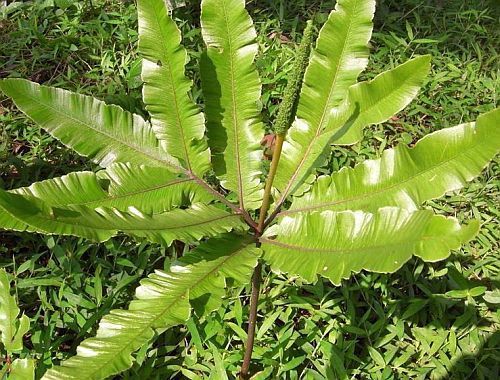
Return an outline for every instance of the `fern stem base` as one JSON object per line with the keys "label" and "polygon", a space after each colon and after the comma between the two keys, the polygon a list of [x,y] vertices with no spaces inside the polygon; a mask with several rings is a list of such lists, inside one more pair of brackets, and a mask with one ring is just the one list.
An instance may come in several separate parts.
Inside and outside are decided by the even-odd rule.
{"label": "fern stem base", "polygon": [[247,332],[247,341],[245,347],[244,357],[240,375],[240,380],[246,380],[250,378],[249,370],[253,349],[256,326],[257,312],[260,291],[261,277],[262,266],[259,262],[254,270],[252,278],[252,286],[250,302],[250,308]]}

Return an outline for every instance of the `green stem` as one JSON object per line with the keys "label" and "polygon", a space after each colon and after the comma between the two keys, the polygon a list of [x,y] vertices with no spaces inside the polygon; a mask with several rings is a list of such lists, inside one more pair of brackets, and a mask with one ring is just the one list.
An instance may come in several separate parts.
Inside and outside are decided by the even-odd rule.
{"label": "green stem", "polygon": [[270,201],[273,182],[276,174],[280,158],[285,137],[285,134],[280,134],[276,136],[274,149],[269,173],[267,179],[264,193],[262,207],[261,205],[259,220],[257,228],[259,235],[263,233],[265,221],[266,216],[270,206]]}

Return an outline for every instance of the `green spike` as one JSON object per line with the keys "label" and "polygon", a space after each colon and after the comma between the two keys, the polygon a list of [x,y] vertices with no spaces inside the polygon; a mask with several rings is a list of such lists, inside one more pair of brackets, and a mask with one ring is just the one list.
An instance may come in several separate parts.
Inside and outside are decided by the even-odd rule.
{"label": "green spike", "polygon": [[286,133],[290,126],[295,116],[297,101],[302,85],[305,72],[309,62],[309,59],[314,32],[313,22],[308,20],[302,40],[297,50],[297,57],[285,91],[284,96],[276,119],[274,131],[277,135]]}

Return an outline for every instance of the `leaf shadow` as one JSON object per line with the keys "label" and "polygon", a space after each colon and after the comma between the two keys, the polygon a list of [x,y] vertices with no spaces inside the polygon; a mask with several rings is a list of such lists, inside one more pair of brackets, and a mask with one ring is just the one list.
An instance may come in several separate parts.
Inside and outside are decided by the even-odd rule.
{"label": "leaf shadow", "polygon": [[226,174],[226,165],[223,154],[228,145],[228,138],[226,130],[222,125],[224,118],[225,109],[222,105],[222,91],[217,71],[215,66],[205,49],[200,58],[200,72],[202,80],[202,85],[207,123],[207,136],[212,155],[213,166],[216,174],[221,175]]}
{"label": "leaf shadow", "polygon": [[441,379],[459,380],[472,379],[500,379],[500,331],[498,330],[487,337],[476,353],[468,353],[461,356],[456,360],[454,361],[453,366],[449,371],[447,376],[442,377]]}

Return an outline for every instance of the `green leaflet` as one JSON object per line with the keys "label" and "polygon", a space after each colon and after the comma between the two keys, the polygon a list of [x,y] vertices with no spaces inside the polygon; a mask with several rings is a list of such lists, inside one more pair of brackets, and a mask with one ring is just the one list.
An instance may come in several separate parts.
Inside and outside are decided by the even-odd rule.
{"label": "green leaflet", "polygon": [[479,224],[476,220],[464,227],[460,227],[457,220],[434,215],[432,211],[426,210],[411,212],[403,209],[388,207],[380,209],[374,214],[358,211],[298,213],[293,216],[284,217],[279,224],[268,229],[261,241],[265,259],[275,271],[286,272],[292,275],[298,275],[311,282],[316,280],[318,274],[331,280],[334,284],[339,285],[341,281],[362,270],[386,273],[397,271],[413,254],[427,261],[437,261],[446,258],[451,250],[470,240],[478,232]]}
{"label": "green leaflet", "polygon": [[61,177],[34,183],[30,187],[20,188],[10,192],[39,198],[51,206],[65,207],[76,206],[85,206],[90,208],[105,207],[126,211],[131,207],[138,209],[147,214],[169,211],[177,207],[199,202],[206,203],[213,201],[214,197],[192,179],[185,176],[173,173],[162,167],[146,167],[120,163],[111,165],[106,169],[97,173],[89,172],[75,172]]}
{"label": "green leaflet", "polygon": [[370,81],[362,82],[350,87],[348,97],[350,102],[359,106],[359,114],[351,127],[333,143],[340,145],[348,145],[353,144],[361,140],[363,136],[363,128],[371,124],[377,124],[385,121],[404,108],[414,99],[428,74],[430,69],[431,56],[427,55],[414,58],[392,69],[380,74]]}
{"label": "green leaflet", "polygon": [[4,348],[9,354],[23,350],[23,336],[29,329],[30,320],[24,313],[19,320],[18,317],[20,310],[17,304],[15,297],[10,294],[10,282],[6,272],[4,269],[0,269],[0,334],[1,342]]}
{"label": "green leaflet", "polygon": [[[305,75],[297,111],[297,119],[290,129],[283,147],[283,151],[274,185],[281,195],[278,203],[282,203],[287,196],[293,193],[308,176],[311,166],[316,160],[330,141],[324,138],[323,132],[331,123],[330,119],[332,110],[342,106],[342,101],[346,96],[349,87],[356,83],[357,77],[367,65],[369,52],[368,45],[372,31],[372,20],[375,9],[375,0],[339,0],[334,10],[320,32],[316,47],[313,51],[310,63]],[[334,126],[339,128],[342,124]]]}
{"label": "green leaflet", "polygon": [[0,190],[0,223],[0,227],[19,231],[40,232],[48,234],[71,235],[77,236],[100,242],[107,240],[121,232],[137,238],[144,238],[151,242],[155,242],[170,245],[173,240],[195,241],[207,236],[213,236],[236,229],[241,230],[247,228],[238,215],[229,213],[217,207],[195,204],[187,209],[176,209],[172,211],[156,214],[145,214],[135,208],[131,208],[126,212],[111,208],[102,208],[94,209],[83,206],[74,206],[70,209],[52,207],[39,199],[10,193]]}
{"label": "green leaflet", "polygon": [[[313,142],[308,148],[307,155],[303,156],[300,162],[301,170],[295,171],[294,167],[294,160],[285,159],[293,154],[303,154],[299,152],[304,148],[300,139],[295,140],[290,136],[285,140],[283,150],[287,145],[287,152],[282,154],[280,162],[281,167],[277,169],[286,172],[297,174],[289,183],[290,186],[287,191],[280,194],[277,204],[282,204],[289,195],[299,196],[309,189],[310,185],[315,177],[315,173],[311,170],[322,165],[330,152],[330,146],[337,136],[339,136],[347,130],[351,126],[357,115],[357,110],[347,100],[341,105],[331,110],[329,116],[328,128],[324,130],[315,137]],[[306,131],[308,126],[301,119],[296,119],[294,125],[299,127],[303,126]]]}
{"label": "green leaflet", "polygon": [[190,300],[199,317],[217,309],[221,304],[221,300],[225,297],[226,278],[232,278],[239,284],[245,284],[249,282],[253,268],[257,265],[257,260],[260,255],[260,251],[255,245],[255,241],[249,236],[240,236],[233,233],[210,240],[181,258],[171,266],[170,271],[181,277],[192,266],[204,267],[205,277],[200,277],[195,287],[190,290]]}
{"label": "green leaflet", "polygon": [[10,366],[8,380],[31,380],[35,379],[35,360],[31,359],[18,359],[20,358],[14,360]]}
{"label": "green leaflet", "polygon": [[178,163],[161,148],[150,126],[140,117],[113,105],[108,105],[94,98],[51,87],[42,86],[36,83],[21,79],[2,79],[0,83],[0,89],[8,96],[12,98],[17,107],[53,136],[64,144],[82,155],[90,158],[101,166],[106,167],[115,162],[128,162],[139,165],[156,166],[168,166],[171,170],[179,171]]}
{"label": "green leaflet", "polygon": [[187,52],[181,45],[181,34],[175,23],[169,15],[164,0],[139,0],[138,5],[139,33],[139,51],[144,58],[142,64],[143,96],[146,107],[151,116],[152,127],[156,135],[164,144],[167,152],[172,156],[178,158],[184,167],[201,177],[210,169],[210,153],[204,136],[205,130],[204,117],[189,95],[193,83],[185,77],[185,65],[188,60]]}
{"label": "green leaflet", "polygon": [[215,172],[225,188],[236,193],[241,208],[251,210],[259,208],[263,193],[263,187],[260,178],[262,170],[261,163],[263,154],[259,143],[264,135],[264,128],[260,119],[258,105],[261,93],[261,84],[254,62],[258,47],[255,41],[256,35],[251,19],[245,9],[245,0],[202,0],[202,8],[201,21],[203,38],[207,46],[206,54],[202,55],[201,67],[202,83],[209,141],[213,156],[213,164]]}
{"label": "green leaflet", "polygon": [[43,380],[81,380],[102,379],[118,373],[130,367],[133,361],[131,354],[149,341],[154,336],[154,330],[159,331],[172,326],[183,323],[190,317],[190,305],[187,299],[196,299],[199,305],[200,299],[209,296],[207,303],[201,311],[205,313],[218,305],[224,293],[225,278],[232,277],[238,284],[247,282],[260,254],[259,249],[249,245],[252,241],[245,237],[232,234],[205,242],[172,267],[169,272],[157,271],[141,282],[141,286],[136,291],[136,300],[132,301],[128,310],[114,310],[101,321],[96,337],[87,339],[77,348],[77,355],[65,361],[60,365],[51,369],[44,375]]}
{"label": "green leaflet", "polygon": [[375,9],[375,0],[339,0],[330,15],[328,20],[321,30],[307,70],[305,75],[304,84],[298,110],[298,117],[306,120],[314,127],[320,129],[325,128],[328,120],[328,111],[341,104],[350,86],[356,83],[357,77],[367,67],[369,54],[368,43],[371,37],[373,25],[372,21]]}
{"label": "green leaflet", "polygon": [[500,118],[500,108],[479,116],[477,123],[470,123],[444,129],[425,136],[412,148],[402,145],[385,151],[380,159],[366,161],[358,165],[354,169],[346,168],[329,176],[320,176],[310,191],[301,197],[295,198],[289,210],[282,212],[282,215],[291,214],[301,211],[322,210],[328,209],[336,211],[351,210],[373,211],[384,206],[397,206],[412,210],[418,208],[425,201],[442,196],[447,192],[462,188],[466,183],[476,177],[500,149],[500,130],[498,126]]}
{"label": "green leaflet", "polygon": [[[359,83],[349,88],[349,96],[345,103],[338,107],[331,110],[327,127],[316,136],[307,156],[301,162],[302,177],[297,173],[295,185],[291,186],[288,195],[294,195],[299,196],[308,189],[314,178],[314,174],[310,171],[324,162],[325,154],[330,153],[330,144],[352,144],[361,139],[363,128],[370,124],[383,122],[402,109],[415,97],[424,79],[427,75],[430,67],[430,56],[420,56],[379,75],[371,81]],[[292,149],[297,152],[302,148],[301,140],[292,140],[300,135],[296,134],[294,136],[290,135],[287,143],[290,150],[287,154],[292,154]],[[288,166],[294,162],[289,160],[284,163],[282,169],[293,173],[293,167]],[[295,125],[300,125],[301,120],[297,120]],[[286,192],[280,198],[284,199]],[[303,181],[305,185],[299,186]]]}

